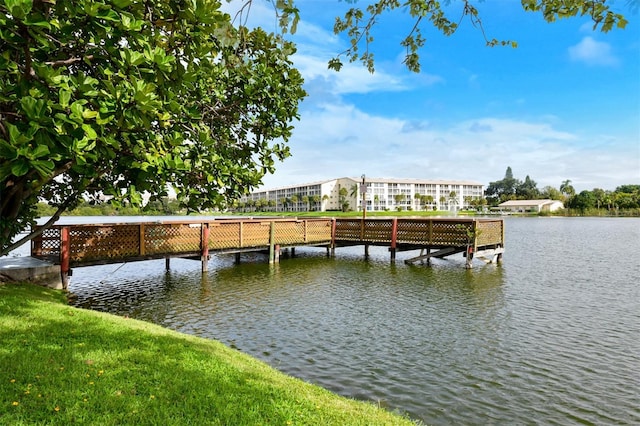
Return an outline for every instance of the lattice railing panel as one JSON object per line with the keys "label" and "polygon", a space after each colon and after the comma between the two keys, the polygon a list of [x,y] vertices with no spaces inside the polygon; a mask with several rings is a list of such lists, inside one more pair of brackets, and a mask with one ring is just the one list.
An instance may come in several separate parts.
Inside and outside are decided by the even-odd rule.
{"label": "lattice railing panel", "polygon": [[32,255],[35,257],[60,256],[61,233],[60,228],[56,227],[46,229],[38,236],[32,240]]}
{"label": "lattice railing panel", "polygon": [[212,223],[210,226],[209,245],[209,249],[216,250],[236,248],[241,247],[241,234],[242,224],[239,222],[222,222],[220,223]]}
{"label": "lattice railing panel", "polygon": [[370,242],[390,242],[391,238],[393,223],[390,221],[369,221],[365,220],[364,223],[363,241]]}
{"label": "lattice railing panel", "polygon": [[341,218],[336,221],[336,240],[355,241],[359,241],[361,236],[361,220],[343,219]]}
{"label": "lattice railing panel", "polygon": [[429,239],[430,237],[430,228],[432,225],[433,221],[429,220],[430,221],[421,220],[423,221],[407,220],[398,220],[397,233],[397,242],[405,244],[421,244],[430,243]]}
{"label": "lattice railing panel", "polygon": [[261,247],[269,245],[270,237],[270,222],[243,222],[243,236],[242,247]]}
{"label": "lattice railing panel", "polygon": [[484,221],[478,222],[478,228],[480,232],[477,239],[477,246],[494,245],[504,245],[503,236],[503,230],[504,222],[501,220],[497,221]]}
{"label": "lattice railing panel", "polygon": [[275,229],[274,230],[274,243],[276,244],[283,245],[304,244],[304,222],[300,221],[301,222],[274,222]]}
{"label": "lattice railing panel", "polygon": [[104,225],[100,226],[78,226],[70,227],[70,262],[86,262],[100,260],[106,260],[123,259],[138,255],[139,251],[139,227],[136,225]]}
{"label": "lattice railing panel", "polygon": [[200,224],[169,224],[149,225],[144,225],[144,254],[149,255],[196,252],[200,251],[201,237],[202,230]]}
{"label": "lattice railing panel", "polygon": [[468,240],[466,229],[472,229],[472,223],[465,223],[450,221],[452,222],[440,222],[434,221],[432,229],[432,239],[429,244],[448,246],[464,246],[467,244]]}
{"label": "lattice railing panel", "polygon": [[331,242],[332,221],[328,219],[326,220],[312,220],[306,222],[306,243]]}

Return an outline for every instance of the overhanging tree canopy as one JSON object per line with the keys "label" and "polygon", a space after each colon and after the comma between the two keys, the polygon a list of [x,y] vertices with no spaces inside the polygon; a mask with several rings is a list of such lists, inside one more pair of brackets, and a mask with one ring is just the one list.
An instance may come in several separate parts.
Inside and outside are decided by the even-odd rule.
{"label": "overhanging tree canopy", "polygon": [[4,254],[14,236],[33,222],[39,197],[54,203],[62,211],[77,202],[81,196],[103,197],[139,202],[144,190],[156,197],[165,196],[170,183],[181,201],[192,210],[221,206],[259,184],[265,173],[274,171],[274,162],[290,155],[286,143],[292,131],[291,121],[298,117],[298,102],[305,96],[300,75],[289,59],[295,46],[261,30],[234,29],[229,16],[219,12],[220,3],[212,0],[5,0],[0,2],[0,247]]}
{"label": "overhanging tree canopy", "polygon": [[[416,72],[420,72],[420,59],[419,50],[426,44],[426,39],[423,35],[423,29],[432,27],[446,35],[451,35],[456,32],[460,24],[466,21],[478,29],[488,46],[505,45],[516,47],[517,41],[496,39],[485,33],[483,26],[483,17],[480,10],[483,0],[460,0],[456,3],[461,7],[453,8],[458,12],[448,13],[445,7],[451,4],[452,0],[437,1],[433,0],[343,0],[354,5],[341,17],[337,17],[334,26],[334,32],[338,34],[343,33],[349,37],[350,46],[329,61],[328,67],[337,71],[343,67],[342,56],[350,62],[359,61],[373,73],[375,64],[373,51],[369,48],[374,43],[373,28],[389,13],[397,9],[402,9],[408,13],[413,21],[412,25],[405,29],[405,37],[400,43],[406,50],[404,62],[408,69]],[[624,28],[627,23],[625,17],[611,8],[609,0],[521,0],[522,9],[529,12],[540,13],[547,22],[553,22],[559,19],[581,16],[589,17],[593,23],[593,29],[606,32],[616,28]],[[276,0],[276,5],[281,12],[279,21],[281,26],[294,32],[299,18],[299,11],[296,6],[297,0]],[[631,7],[637,9],[637,0],[626,0]],[[245,4],[251,4],[253,0],[244,0]]]}

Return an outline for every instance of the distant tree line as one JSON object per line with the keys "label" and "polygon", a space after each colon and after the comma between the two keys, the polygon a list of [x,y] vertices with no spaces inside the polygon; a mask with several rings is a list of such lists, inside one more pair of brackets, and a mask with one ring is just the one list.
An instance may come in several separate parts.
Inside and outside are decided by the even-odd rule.
{"label": "distant tree line", "polygon": [[[94,203],[84,200],[79,202],[78,206],[65,213],[65,215],[74,216],[115,216],[138,215],[168,215],[186,214],[186,210],[180,206],[180,202],[173,198],[163,197],[159,199],[150,201],[145,206],[131,206],[133,205],[118,206],[109,202]],[[51,216],[56,213],[56,208],[45,202],[40,202],[37,206],[38,217],[44,217]]]}
{"label": "distant tree line", "polygon": [[[632,184],[618,186],[614,191],[597,188],[577,193],[569,180],[564,180],[558,187],[548,186],[539,189],[536,182],[527,175],[524,180],[516,179],[508,166],[503,179],[490,183],[485,192],[485,197],[465,197],[465,206],[481,211],[509,200],[549,199],[562,201],[565,206],[565,214],[596,215],[640,215],[640,185]],[[187,213],[176,199],[164,197],[159,199],[150,201],[145,206],[120,206],[107,202],[96,203],[82,200],[77,207],[66,213],[67,215],[84,216],[102,215],[106,216],[117,215],[174,215]],[[237,200],[231,205],[231,210],[237,212],[319,211],[322,203],[329,196],[295,194],[281,198],[278,203],[274,200],[261,199],[242,201]],[[416,194],[417,203],[410,203],[405,194],[396,194],[395,200],[399,210],[404,209],[411,210],[413,204],[424,210],[436,210],[436,201],[443,205],[457,203],[456,191],[452,192],[435,200],[433,196]],[[346,211],[351,209],[349,202],[349,189],[341,188],[339,194],[339,210]],[[42,202],[37,205],[38,216],[43,217],[54,215],[56,209],[46,203]],[[357,186],[351,187],[351,195],[357,194]],[[399,206],[406,201],[405,207]]]}
{"label": "distant tree line", "polygon": [[636,214],[640,213],[640,185],[631,184],[619,186],[614,191],[597,188],[577,193],[569,180],[562,181],[558,189],[548,185],[541,189],[537,189],[537,183],[527,175],[523,181],[514,177],[511,167],[507,167],[504,178],[495,182],[491,182],[485,191],[486,202],[491,206],[496,206],[501,203],[510,200],[549,199],[563,201],[566,209],[572,209],[582,214],[597,214],[603,210],[613,213],[637,211]]}

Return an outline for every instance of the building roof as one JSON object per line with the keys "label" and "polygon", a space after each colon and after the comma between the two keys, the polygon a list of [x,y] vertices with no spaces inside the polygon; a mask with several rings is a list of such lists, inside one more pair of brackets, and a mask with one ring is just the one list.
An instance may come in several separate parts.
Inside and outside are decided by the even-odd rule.
{"label": "building roof", "polygon": [[[479,186],[483,186],[483,184],[473,181],[448,180],[444,180],[405,178],[406,179],[398,178],[372,178],[366,177],[365,179],[366,183],[394,183],[417,184],[464,185]],[[304,187],[318,185],[342,179],[349,179],[358,182],[362,182],[362,177],[341,177],[339,178],[329,179],[315,182],[295,184],[272,188],[261,188],[252,192],[262,192],[282,190],[291,188]]]}
{"label": "building roof", "polygon": [[[365,180],[367,183],[371,182],[394,183],[421,184],[442,184],[464,185],[483,186],[483,184],[474,181],[460,180],[432,179],[403,178],[374,178],[366,177]],[[360,178],[351,177],[349,178],[356,181],[360,181],[362,180],[361,176]]]}

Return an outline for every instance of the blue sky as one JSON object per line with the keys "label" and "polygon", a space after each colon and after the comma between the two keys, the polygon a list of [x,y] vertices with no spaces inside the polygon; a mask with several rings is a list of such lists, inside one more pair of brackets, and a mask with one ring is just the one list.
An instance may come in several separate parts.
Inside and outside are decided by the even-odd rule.
{"label": "blue sky", "polygon": [[[295,35],[290,37],[299,47],[293,61],[304,77],[308,96],[300,106],[301,118],[289,143],[293,155],[278,165],[275,173],[264,178],[264,188],[269,188],[362,174],[379,178],[403,178],[473,180],[485,185],[502,178],[508,165],[521,181],[528,175],[542,188],[548,185],[558,188],[563,180],[570,179],[576,190],[599,188],[612,190],[623,184],[640,184],[640,16],[629,9],[625,0],[612,1],[615,10],[624,13],[629,22],[626,29],[606,33],[594,32],[589,19],[575,18],[547,24],[540,14],[524,13],[518,0],[489,0],[477,3],[487,37],[517,41],[519,47],[486,47],[481,33],[465,20],[455,34],[447,38],[428,26],[422,26],[427,42],[421,53],[422,72],[416,75],[403,66],[404,50],[398,43],[412,26],[409,15],[400,10],[384,16],[379,24],[371,47],[376,59],[376,73],[370,74],[360,63],[346,64],[339,73],[327,69],[327,61],[348,46],[347,37],[333,35],[333,20],[350,5],[336,0],[297,0],[302,18]],[[274,12],[268,1],[253,0],[249,25],[260,25],[268,31],[276,31]],[[241,2],[235,0],[222,8],[233,15]],[[453,18],[460,3],[453,0],[449,9]],[[361,0],[356,4],[364,7],[368,0]]]}

